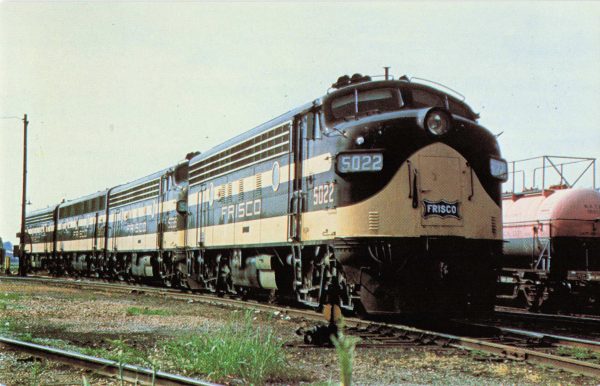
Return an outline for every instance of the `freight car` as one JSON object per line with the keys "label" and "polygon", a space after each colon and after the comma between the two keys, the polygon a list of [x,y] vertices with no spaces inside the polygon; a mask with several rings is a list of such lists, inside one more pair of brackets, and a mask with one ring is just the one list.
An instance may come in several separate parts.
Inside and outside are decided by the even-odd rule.
{"label": "freight car", "polygon": [[[503,196],[504,248],[503,269],[500,277],[499,290],[500,300],[520,303],[534,310],[574,312],[600,312],[600,193],[592,188],[575,188],[567,182],[564,165],[587,164],[592,173],[592,185],[595,172],[595,160],[570,157],[556,157],[542,156],[544,165],[535,169],[539,175],[548,169],[560,177],[558,184],[544,189],[530,189],[517,193],[510,192]],[[519,161],[515,161],[513,168],[518,167]]]}
{"label": "freight car", "polygon": [[[54,212],[56,224],[62,221],[61,208],[79,204],[79,210],[66,212],[65,222],[72,228],[88,227],[83,232],[69,233],[68,238],[80,237],[88,243],[68,251],[59,244],[45,257],[59,260],[66,271],[114,277],[158,280],[170,285],[241,295],[274,294],[280,299],[317,307],[332,299],[343,308],[375,314],[437,312],[471,309],[486,310],[493,308],[495,280],[494,264],[502,250],[502,231],[500,202],[501,182],[507,178],[507,167],[494,136],[477,123],[478,115],[453,94],[406,78],[394,79],[386,74],[381,81],[357,74],[338,78],[326,95],[280,116],[199,155],[189,157],[178,165],[137,181],[83,199],[60,205]],[[69,256],[69,264],[59,257]]]}

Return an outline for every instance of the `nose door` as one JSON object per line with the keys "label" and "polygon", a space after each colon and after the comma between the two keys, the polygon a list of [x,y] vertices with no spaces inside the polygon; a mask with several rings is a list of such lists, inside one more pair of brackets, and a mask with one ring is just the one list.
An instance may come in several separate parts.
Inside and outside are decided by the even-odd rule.
{"label": "nose door", "polygon": [[461,201],[462,191],[460,163],[459,159],[455,157],[422,155],[419,158],[419,175],[418,177],[419,201],[421,212],[421,222],[423,226],[462,226],[463,224]]}

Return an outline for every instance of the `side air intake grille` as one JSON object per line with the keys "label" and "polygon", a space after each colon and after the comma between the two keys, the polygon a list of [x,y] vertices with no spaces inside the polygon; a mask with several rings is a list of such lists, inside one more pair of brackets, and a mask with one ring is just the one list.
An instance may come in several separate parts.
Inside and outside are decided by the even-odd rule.
{"label": "side air intake grille", "polygon": [[369,212],[368,218],[369,230],[377,231],[380,227],[380,215],[378,211],[371,211],[373,212]]}

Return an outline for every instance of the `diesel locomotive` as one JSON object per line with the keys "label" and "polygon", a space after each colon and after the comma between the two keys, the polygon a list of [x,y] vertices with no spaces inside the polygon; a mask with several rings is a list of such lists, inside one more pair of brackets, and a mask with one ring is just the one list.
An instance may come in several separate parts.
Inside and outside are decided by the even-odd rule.
{"label": "diesel locomotive", "polygon": [[453,93],[402,77],[397,79],[387,76],[377,80],[357,74],[338,78],[326,95],[288,112],[203,153],[187,155],[186,159],[150,176],[28,215],[27,231],[33,237],[26,254],[33,267],[50,269],[57,274],[66,273],[159,282],[169,285],[247,296],[266,295],[315,307],[334,300],[341,308],[373,314],[398,314],[465,310],[488,311],[495,301],[496,265],[502,249],[501,184],[507,177],[507,165],[501,156],[495,136],[477,123],[478,115]]}

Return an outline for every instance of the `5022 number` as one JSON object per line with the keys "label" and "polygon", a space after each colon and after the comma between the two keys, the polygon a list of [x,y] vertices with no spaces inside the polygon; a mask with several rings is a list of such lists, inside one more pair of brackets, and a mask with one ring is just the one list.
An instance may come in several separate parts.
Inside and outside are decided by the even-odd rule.
{"label": "5022 number", "polygon": [[332,204],[334,201],[334,192],[335,186],[333,182],[317,185],[313,189],[313,205]]}

